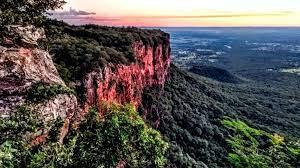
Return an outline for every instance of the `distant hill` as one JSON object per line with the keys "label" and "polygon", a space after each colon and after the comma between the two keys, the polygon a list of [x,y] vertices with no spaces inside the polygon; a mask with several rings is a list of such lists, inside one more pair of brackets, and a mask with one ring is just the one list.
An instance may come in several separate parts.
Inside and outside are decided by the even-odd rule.
{"label": "distant hill", "polygon": [[199,65],[201,66],[194,66],[188,70],[191,72],[202,76],[209,78],[222,82],[229,83],[240,83],[243,81],[226,70],[219,68],[211,66]]}

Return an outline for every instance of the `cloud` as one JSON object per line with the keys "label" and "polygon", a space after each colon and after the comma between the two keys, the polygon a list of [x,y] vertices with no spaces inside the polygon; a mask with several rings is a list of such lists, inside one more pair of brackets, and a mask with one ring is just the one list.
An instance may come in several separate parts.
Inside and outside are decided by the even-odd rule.
{"label": "cloud", "polygon": [[70,24],[76,25],[89,24],[97,24],[112,25],[112,23],[119,22],[122,20],[119,18],[101,17],[88,16],[80,15],[52,15],[48,17],[59,20],[62,20]]}
{"label": "cloud", "polygon": [[96,13],[94,12],[90,12],[81,10],[77,10],[70,8],[69,11],[56,11],[48,12],[52,15],[57,16],[83,16],[92,15],[96,15]]}
{"label": "cloud", "polygon": [[287,11],[279,11],[279,12],[261,13],[228,13],[230,14],[225,13],[221,13],[206,15],[185,16],[148,16],[134,17],[132,18],[143,19],[154,19],[152,18],[159,19],[195,19],[200,18],[198,19],[205,18],[224,18],[249,17],[255,17],[272,16],[285,16],[293,14],[293,12]]}
{"label": "cloud", "polygon": [[[111,17],[107,16],[87,15],[83,15],[91,12],[82,12],[78,11],[74,12],[71,8],[70,11],[60,12],[62,13],[50,16],[51,18],[55,18],[59,20],[63,20],[71,24],[77,25],[86,24],[96,24],[114,26],[133,26],[131,25],[138,26],[156,26],[183,25],[181,24],[188,25],[193,24],[197,21],[199,25],[215,25],[216,23],[209,20],[210,18],[213,19],[225,20],[227,18],[233,18],[232,21],[238,18],[249,17],[249,18],[254,17],[262,17],[260,18],[269,17],[276,17],[287,16],[295,14],[295,13],[287,11],[262,12],[258,12],[254,13],[254,12],[243,13],[217,12],[209,14],[203,15],[198,15],[188,16],[190,15],[175,16],[169,15],[171,16],[127,16]],[[210,21],[205,20],[206,18]]]}
{"label": "cloud", "polygon": [[85,20],[100,21],[108,22],[111,21],[117,21],[121,20],[120,18],[116,18],[104,17],[94,17],[78,15],[77,16],[75,15],[52,15],[51,18],[55,18],[61,20],[59,19],[66,20]]}

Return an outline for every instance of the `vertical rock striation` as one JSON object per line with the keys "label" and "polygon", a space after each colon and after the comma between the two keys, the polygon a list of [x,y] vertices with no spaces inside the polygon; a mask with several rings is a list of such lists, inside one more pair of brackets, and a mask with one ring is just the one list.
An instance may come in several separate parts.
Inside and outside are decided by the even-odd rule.
{"label": "vertical rock striation", "polygon": [[170,48],[169,37],[167,37],[168,41],[161,44],[157,44],[152,46],[143,44],[142,42],[137,42],[133,43],[132,48],[137,60],[136,62],[129,65],[113,65],[109,64],[101,70],[92,72],[87,74],[85,82],[86,92],[86,97],[87,99],[85,107],[85,112],[92,106],[97,106],[101,113],[103,103],[108,104],[114,103],[121,104],[131,103],[137,108],[140,104],[142,100],[142,93],[145,87],[147,87],[155,85],[163,87],[168,75],[168,72],[170,64]]}
{"label": "vertical rock striation", "polygon": [[168,75],[170,63],[170,48],[169,35],[164,33],[149,35],[148,41],[136,40],[130,47],[135,57],[135,61],[129,64],[115,63],[108,63],[103,67],[99,67],[86,74],[83,81],[84,85],[86,98],[84,104],[79,104],[75,95],[64,93],[60,93],[40,102],[30,102],[26,100],[28,92],[35,84],[40,83],[47,85],[56,85],[66,87],[64,82],[59,75],[50,54],[42,50],[37,48],[37,39],[45,38],[44,31],[31,26],[27,27],[22,27],[14,26],[8,28],[8,34],[0,34],[3,40],[0,44],[0,118],[9,117],[22,105],[26,105],[32,110],[40,115],[40,120],[44,122],[44,127],[42,132],[31,137],[37,137],[33,144],[38,144],[44,141],[47,136],[47,132],[57,118],[62,118],[65,122],[64,126],[61,131],[60,142],[62,142],[64,137],[68,132],[70,124],[76,126],[84,118],[84,114],[88,111],[90,107],[97,107],[101,116],[105,111],[104,105],[109,105],[114,103],[123,105],[129,103],[138,108],[142,101],[142,95],[145,88],[153,86],[163,87]]}

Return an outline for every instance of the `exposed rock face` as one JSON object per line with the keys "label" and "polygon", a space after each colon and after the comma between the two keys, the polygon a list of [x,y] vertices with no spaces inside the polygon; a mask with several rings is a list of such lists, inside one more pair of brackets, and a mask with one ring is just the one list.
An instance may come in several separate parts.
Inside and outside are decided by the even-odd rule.
{"label": "exposed rock face", "polygon": [[37,104],[33,104],[29,105],[30,109],[34,110],[34,112],[38,112],[39,120],[43,122],[43,128],[40,128],[38,132],[32,133],[28,133],[30,134],[23,136],[29,141],[31,141],[30,145],[32,146],[37,145],[43,142],[45,142],[48,135],[48,132],[54,124],[56,120],[60,117],[64,120],[64,124],[62,128],[60,130],[59,142],[62,143],[65,136],[67,135],[72,118],[74,114],[78,109],[77,98],[73,95],[65,94],[61,94],[53,98],[41,103]]}
{"label": "exposed rock face", "polygon": [[100,72],[95,71],[87,75],[85,85],[87,91],[86,95],[87,99],[86,106],[86,111],[91,106],[98,106],[100,110],[103,102],[108,104],[113,103],[123,104],[130,103],[137,107],[140,105],[144,88],[154,85],[163,86],[167,77],[170,64],[170,45],[168,41],[166,44],[160,44],[153,46],[144,45],[142,42],[137,42],[132,45],[132,47],[135,55],[137,59],[137,62],[130,65],[109,65]]}
{"label": "exposed rock face", "polygon": [[[3,35],[5,40],[4,43],[4,45],[13,45],[20,44],[23,46],[28,46],[34,47],[38,45],[37,41],[46,37],[45,34],[44,30],[40,28],[36,28],[33,26],[28,26],[24,27],[17,25],[8,25],[10,26],[6,26],[7,31],[6,31],[4,35]],[[1,35],[3,32],[0,33]]]}
{"label": "exposed rock face", "polygon": [[37,104],[31,103],[30,104],[26,103],[26,96],[28,89],[32,87],[36,83],[41,82],[47,84],[53,84],[65,86],[65,84],[59,75],[49,53],[45,51],[36,48],[37,40],[45,37],[43,29],[36,29],[32,26],[26,27],[10,26],[8,29],[8,35],[4,37],[4,42],[0,46],[0,117],[5,118],[13,114],[19,106],[24,104],[32,110],[37,113],[44,126],[38,132],[31,134],[25,136],[33,141],[31,145],[36,145],[46,140],[47,133],[58,117],[64,119],[64,126],[61,130],[60,142],[62,142],[69,129],[70,121],[74,114],[78,109],[77,99],[74,95],[64,94],[60,94],[53,98]]}
{"label": "exposed rock face", "polygon": [[[16,27],[12,26],[10,34],[15,33],[15,36],[22,40],[22,47],[18,46],[6,47],[0,45],[0,117],[8,117],[13,114],[17,107],[24,104],[26,100],[26,94],[29,88],[35,83],[40,82],[47,84],[55,84],[65,86],[65,84],[60,77],[48,52],[35,48],[31,48],[39,38],[44,38],[43,31],[32,27]],[[66,119],[67,118],[74,113],[77,107],[77,100],[75,96],[66,94],[64,95],[58,95],[54,98],[50,100],[47,100],[39,104],[35,104],[29,105],[30,107],[41,115],[42,119],[46,123],[54,120],[59,117]]]}
{"label": "exposed rock face", "polygon": [[62,143],[64,138],[67,134],[68,133],[70,124],[75,113],[79,110],[78,106],[77,99],[74,95],[65,94],[61,94],[59,95],[58,95],[54,98],[46,101],[35,106],[33,106],[33,109],[38,112],[42,116],[41,120],[44,122],[46,133],[48,129],[49,130],[54,123],[56,119],[60,118],[64,119],[64,125],[61,129],[59,142],[61,142]]}
{"label": "exposed rock face", "polygon": [[43,117],[43,121],[46,123],[48,123],[58,118],[59,117],[66,119],[68,118],[69,120],[73,115],[75,110],[76,111],[78,107],[77,100],[77,98],[73,95],[65,94],[61,94],[59,95],[58,95],[54,98],[46,101],[37,105],[34,107],[35,111],[38,111]]}
{"label": "exposed rock face", "polygon": [[[132,44],[132,49],[137,61],[129,65],[117,64],[109,64],[105,67],[87,74],[84,83],[86,90],[86,103],[83,111],[87,112],[90,107],[97,106],[101,115],[105,112],[101,110],[103,104],[109,104],[114,103],[121,104],[132,103],[136,108],[141,104],[143,89],[154,85],[163,87],[168,74],[170,63],[170,51],[169,36],[166,41],[151,46],[139,41]],[[28,90],[36,83],[41,82],[47,84],[56,84],[66,86],[60,77],[48,52],[36,48],[36,41],[41,38],[44,38],[44,31],[31,27],[20,27],[12,26],[8,28],[11,32],[5,38],[7,40],[0,44],[0,117],[9,117],[18,107],[26,102],[26,95]],[[43,132],[35,135],[41,138],[36,140],[37,143],[44,140],[47,136],[45,134],[57,118],[60,117],[64,119],[65,123],[61,133],[61,142],[68,131],[70,122],[79,121],[84,117],[79,112],[75,117],[74,114],[80,109],[75,95],[61,94],[55,97],[37,104],[30,104],[29,107],[41,116],[41,120],[45,122],[45,127]]]}
{"label": "exposed rock face", "polygon": [[[36,145],[46,140],[48,131],[54,123],[57,118],[62,118],[64,121],[64,126],[61,130],[60,143],[67,134],[71,123],[75,125],[84,118],[83,116],[91,106],[97,106],[101,116],[104,112],[101,107],[104,103],[109,104],[113,103],[122,104],[131,103],[137,108],[140,104],[142,100],[142,95],[144,88],[155,85],[163,87],[168,74],[170,63],[170,47],[169,40],[151,46],[139,41],[132,44],[132,49],[137,61],[129,65],[117,64],[109,64],[102,69],[98,69],[85,75],[84,85],[86,90],[86,101],[83,111],[79,108],[82,104],[78,104],[77,99],[74,95],[66,94],[60,94],[41,102],[29,102],[26,100],[28,90],[35,84],[40,82],[49,85],[53,84],[65,86],[65,84],[59,75],[49,53],[37,48],[37,40],[45,37],[43,29],[37,29],[31,26],[27,27],[9,26],[7,34],[1,33],[0,34],[4,40],[0,41],[0,118],[10,117],[17,109],[21,105],[25,105],[38,114],[39,120],[43,121],[44,126],[37,132],[25,136],[32,145]],[[120,167],[122,167],[122,163],[119,163]]]}
{"label": "exposed rock face", "polygon": [[41,82],[51,84],[56,84],[65,85],[59,76],[57,71],[52,61],[51,56],[47,52],[37,49],[13,48],[8,48],[0,46],[0,96],[1,94],[0,103],[0,115],[7,115],[8,112],[14,110],[14,108],[24,102],[24,96],[26,92],[34,83]]}

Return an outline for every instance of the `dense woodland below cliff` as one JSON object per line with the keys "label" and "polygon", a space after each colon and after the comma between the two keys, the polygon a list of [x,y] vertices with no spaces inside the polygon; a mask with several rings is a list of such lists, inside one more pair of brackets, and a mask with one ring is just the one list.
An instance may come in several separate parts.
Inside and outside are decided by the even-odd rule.
{"label": "dense woodland below cliff", "polygon": [[[173,167],[202,167],[206,165],[209,167],[295,167],[299,166],[299,139],[300,120],[299,116],[300,106],[300,99],[298,91],[292,94],[284,91],[261,87],[250,84],[244,83],[237,85],[228,82],[232,80],[232,75],[223,75],[222,79],[227,81],[227,83],[218,82],[218,81],[181,70],[173,65],[170,72],[170,78],[166,84],[163,91],[156,88],[149,88],[144,94],[144,98],[143,107],[147,109],[153,109],[145,114],[143,108],[141,108],[141,113],[147,116],[147,119],[152,126],[158,129],[171,144],[168,158],[171,162]],[[277,147],[270,142],[272,138],[268,138],[269,135],[278,135],[282,136],[282,145],[287,147]],[[212,77],[219,73],[219,69],[210,71]],[[193,72],[199,72],[199,74],[207,76],[207,72],[205,67],[203,73],[193,70]],[[288,147],[289,143],[293,147]],[[295,150],[288,151],[292,148]],[[294,153],[290,151],[298,151]]]}

